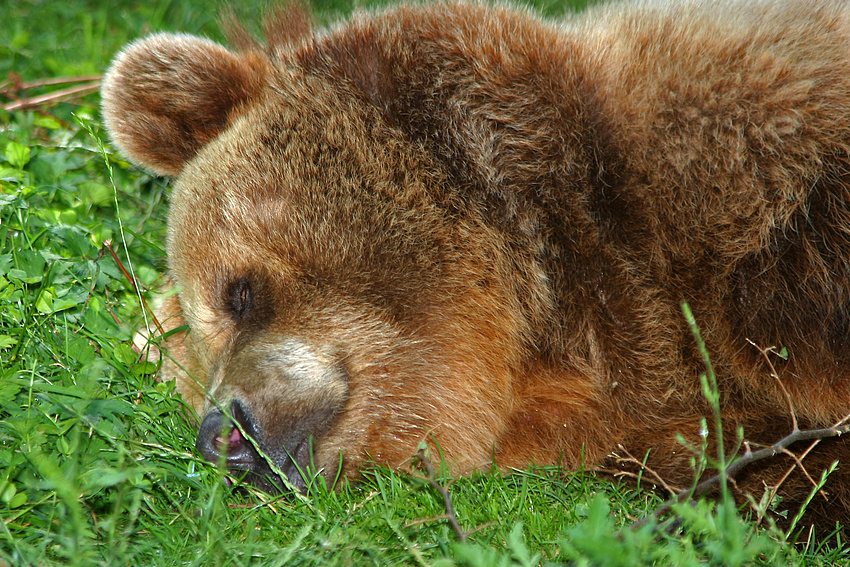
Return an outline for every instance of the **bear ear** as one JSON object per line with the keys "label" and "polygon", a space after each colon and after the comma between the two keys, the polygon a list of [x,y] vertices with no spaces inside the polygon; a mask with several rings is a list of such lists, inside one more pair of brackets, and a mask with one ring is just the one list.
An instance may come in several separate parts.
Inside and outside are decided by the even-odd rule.
{"label": "bear ear", "polygon": [[188,160],[225,128],[232,113],[247,101],[257,96],[267,82],[269,63],[266,57],[254,51],[237,55],[212,41],[188,35],[158,34],[132,44],[120,53],[105,76],[101,92],[104,118],[113,141],[134,161],[161,175],[177,175]]}

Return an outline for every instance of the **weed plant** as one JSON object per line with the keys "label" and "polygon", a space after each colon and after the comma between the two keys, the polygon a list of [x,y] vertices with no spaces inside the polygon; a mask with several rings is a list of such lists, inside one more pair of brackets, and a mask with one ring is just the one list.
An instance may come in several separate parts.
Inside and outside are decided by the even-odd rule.
{"label": "weed plant", "polygon": [[[0,565],[202,565],[239,566],[328,565],[511,566],[558,565],[634,566],[643,565],[843,565],[850,557],[835,539],[822,546],[793,547],[780,532],[755,528],[728,499],[678,506],[672,513],[681,519],[676,530],[662,530],[654,521],[632,530],[632,520],[650,515],[662,502],[654,492],[584,472],[568,474],[555,468],[531,468],[504,477],[494,471],[462,479],[438,478],[450,491],[457,518],[470,537],[462,544],[446,519],[442,497],[422,479],[375,467],[360,484],[329,488],[317,481],[303,500],[233,492],[222,482],[222,472],[195,453],[192,416],[170,383],[157,383],[154,364],[141,362],[132,342],[134,330],[144,324],[139,296],[127,274],[135,277],[141,290],[157,290],[162,272],[167,183],[128,164],[111,150],[99,125],[96,96],[82,102],[29,112],[0,113],[0,507]],[[100,72],[120,44],[151,29],[176,29],[215,36],[213,15],[200,1],[184,0],[154,4],[6,1],[0,12],[12,16],[0,30],[0,74],[14,72],[26,79]]]}

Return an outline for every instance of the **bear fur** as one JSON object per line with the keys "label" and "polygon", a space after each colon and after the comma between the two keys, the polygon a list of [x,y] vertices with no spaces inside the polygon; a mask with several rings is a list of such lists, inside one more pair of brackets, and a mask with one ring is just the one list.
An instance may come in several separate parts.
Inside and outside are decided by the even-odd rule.
{"label": "bear fur", "polygon": [[[713,417],[699,380],[705,364],[679,304],[688,302],[702,331],[716,370],[727,450],[739,446],[738,429],[751,446],[774,443],[792,431],[794,415],[803,429],[833,426],[850,414],[850,15],[844,0],[703,1],[617,3],[550,23],[521,8],[470,2],[444,2],[359,13],[331,30],[313,31],[306,11],[292,5],[268,23],[266,46],[241,38],[236,50],[188,35],[159,34],[130,45],[119,55],[103,81],[103,111],[112,139],[131,159],[158,174],[176,177],[170,200],[167,240],[169,274],[177,292],[159,310],[165,331],[187,325],[190,331],[164,340],[163,378],[173,379],[202,418],[197,448],[214,462],[226,451],[228,466],[264,488],[274,488],[274,472],[258,447],[297,489],[306,486],[299,472],[312,461],[319,470],[354,477],[367,462],[404,466],[423,440],[436,439],[455,472],[556,463],[569,468],[617,466],[613,453],[635,455],[671,485],[687,486],[693,477],[691,446],[702,445],[701,420]],[[814,479],[836,459],[840,466],[808,507],[813,520],[828,528],[850,521],[850,444],[841,437],[823,440],[802,462]],[[795,464],[788,456],[760,461],[739,474],[736,488],[757,498]],[[782,509],[794,509],[813,489],[800,467],[781,484]],[[787,360],[766,350],[787,348]]]}

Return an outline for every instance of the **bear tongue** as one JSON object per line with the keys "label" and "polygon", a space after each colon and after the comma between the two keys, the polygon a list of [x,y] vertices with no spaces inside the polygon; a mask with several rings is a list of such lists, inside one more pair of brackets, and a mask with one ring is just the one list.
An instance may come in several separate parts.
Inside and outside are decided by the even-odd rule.
{"label": "bear tongue", "polygon": [[226,440],[222,435],[217,435],[215,440],[217,447],[222,448],[226,443],[227,447],[227,454],[233,454],[235,450],[239,449],[243,442],[241,433],[238,427],[234,426]]}

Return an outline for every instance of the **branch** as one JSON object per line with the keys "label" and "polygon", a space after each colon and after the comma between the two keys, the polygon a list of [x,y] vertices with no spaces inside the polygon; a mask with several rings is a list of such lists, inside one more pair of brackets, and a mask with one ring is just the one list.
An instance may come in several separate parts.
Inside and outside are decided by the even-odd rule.
{"label": "branch", "polygon": [[[153,310],[149,306],[143,295],[139,289],[135,278],[128,272],[111,245],[111,240],[104,241],[104,248],[108,249],[119,269],[130,284],[137,295],[141,300],[142,305],[144,309],[150,316],[160,336],[164,335],[165,333]],[[103,253],[101,249],[101,257]],[[150,330],[146,331],[150,334]]]}
{"label": "branch", "polygon": [[[73,78],[58,78],[44,79],[25,83],[16,75],[10,75],[10,80],[0,85],[0,94],[12,99],[17,99],[12,102],[3,105],[3,109],[8,112],[19,110],[24,110],[51,104],[78,99],[98,91],[100,87],[101,79],[100,75],[85,76]],[[17,94],[30,89],[51,86],[60,86],[77,83],[83,83],[78,85],[62,89],[49,93],[26,98],[18,99]]]}
{"label": "branch", "polygon": [[751,451],[747,444],[747,449],[741,458],[729,465],[725,470],[710,478],[697,484],[696,488],[681,491],[653,512],[652,516],[646,517],[632,525],[633,530],[646,524],[651,517],[657,519],[671,509],[673,505],[691,498],[699,496],[720,484],[721,479],[725,477],[732,478],[745,467],[760,460],[774,456],[781,452],[789,452],[788,447],[797,442],[808,440],[819,440],[831,437],[835,437],[850,432],[850,414],[829,427],[820,429],[804,430],[797,429],[772,445],[756,451]]}
{"label": "branch", "polygon": [[[659,485],[670,494],[678,494],[682,489],[669,485],[662,476],[653,469],[647,465],[645,460],[640,460],[631,455],[623,445],[619,443],[618,448],[626,457],[622,457],[615,453],[612,456],[620,462],[628,462],[638,466],[640,470],[642,470],[650,475],[654,480],[654,484]],[[633,474],[625,471],[617,471],[614,476],[622,476],[627,474],[631,475]],[[636,473],[632,476],[637,477]]]}
{"label": "branch", "polygon": [[792,419],[792,431],[798,431],[798,423],[796,415],[796,411],[790,394],[780,378],[770,358],[769,354],[774,354],[781,357],[782,355],[776,352],[776,348],[772,346],[765,349],[760,347],[754,342],[747,337],[746,341],[759,351],[768,366],[770,375],[777,383],[786,400],[789,409],[789,413]]}
{"label": "branch", "polygon": [[24,82],[16,76],[14,81],[8,81],[0,84],[0,91],[7,95],[10,90],[18,91],[22,91],[34,88],[89,82],[101,81],[102,75],[89,75],[91,76],[71,77],[61,77],[44,79],[28,82]]}
{"label": "branch", "polygon": [[417,451],[417,457],[419,461],[425,469],[427,476],[419,478],[424,480],[437,491],[442,496],[446,510],[446,514],[435,519],[448,519],[458,537],[461,542],[466,542],[469,533],[462,529],[455,513],[451,499],[449,488],[440,484],[436,479],[436,473],[433,465],[423,446]]}
{"label": "branch", "polygon": [[47,94],[24,99],[7,104],[3,107],[7,112],[30,109],[44,105],[73,100],[97,92],[100,87],[100,83],[96,82],[69,88]]}

